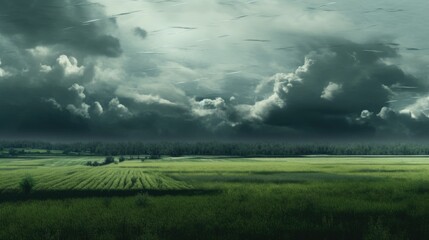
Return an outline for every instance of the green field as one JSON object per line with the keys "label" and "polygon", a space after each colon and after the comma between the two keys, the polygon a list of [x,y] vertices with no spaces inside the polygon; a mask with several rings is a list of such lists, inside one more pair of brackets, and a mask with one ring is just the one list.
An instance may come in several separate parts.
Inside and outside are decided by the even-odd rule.
{"label": "green field", "polygon": [[[100,157],[55,157],[51,158],[8,159],[0,160],[0,170],[1,174],[0,179],[0,188],[3,191],[12,191],[17,190],[20,181],[24,176],[29,175],[33,176],[37,183],[35,190],[119,190],[142,189],[185,189],[189,188],[188,184],[174,180],[166,175],[159,172],[151,171],[151,169],[133,164],[124,164],[112,165],[101,167],[89,167],[83,165],[88,161],[103,161]],[[131,182],[131,177],[136,177],[137,181],[133,186]]]}
{"label": "green field", "polygon": [[[91,167],[83,165],[88,161],[102,161],[103,157],[63,157],[36,156],[23,158],[0,159],[0,239],[429,239],[429,159],[416,157],[402,158],[348,157],[264,158],[186,157],[144,161],[132,160],[100,167]],[[19,183],[26,176],[32,176],[36,183],[34,191],[28,196],[20,192]],[[138,179],[133,185],[131,178]]]}

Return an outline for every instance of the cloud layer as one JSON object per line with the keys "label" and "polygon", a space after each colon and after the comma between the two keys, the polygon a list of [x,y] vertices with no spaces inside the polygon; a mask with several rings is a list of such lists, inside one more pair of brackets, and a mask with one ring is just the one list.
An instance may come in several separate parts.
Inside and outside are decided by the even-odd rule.
{"label": "cloud layer", "polygon": [[64,0],[28,1],[21,0],[13,1],[0,0],[0,113],[0,134],[5,138],[92,139],[203,139],[281,139],[285,140],[302,139],[412,139],[429,137],[429,96],[427,83],[429,59],[425,53],[428,30],[415,21],[412,29],[404,19],[411,15],[422,22],[429,20],[421,9],[429,3],[419,0],[411,4],[395,1],[360,4],[358,0],[345,3],[314,1],[211,1],[119,1],[107,0],[98,2]]}

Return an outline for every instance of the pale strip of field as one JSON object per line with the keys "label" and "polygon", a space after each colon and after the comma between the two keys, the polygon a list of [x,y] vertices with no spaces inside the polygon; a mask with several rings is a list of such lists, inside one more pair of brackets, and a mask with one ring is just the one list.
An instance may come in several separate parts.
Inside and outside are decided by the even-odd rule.
{"label": "pale strip of field", "polygon": [[221,159],[202,159],[198,161],[194,159],[189,160],[185,159],[175,160],[174,159],[158,161],[148,161],[143,164],[137,161],[127,161],[120,167],[139,168],[150,170],[151,172],[174,173],[193,173],[197,172],[202,173],[206,172],[209,173],[217,172],[221,173],[236,172],[244,173],[249,172],[268,171],[272,172],[297,171],[321,171],[335,173],[352,173],[357,170],[368,168],[381,172],[386,171],[421,171],[429,168],[429,158],[344,158],[328,158],[320,157],[318,158],[255,158],[245,159],[241,158]]}

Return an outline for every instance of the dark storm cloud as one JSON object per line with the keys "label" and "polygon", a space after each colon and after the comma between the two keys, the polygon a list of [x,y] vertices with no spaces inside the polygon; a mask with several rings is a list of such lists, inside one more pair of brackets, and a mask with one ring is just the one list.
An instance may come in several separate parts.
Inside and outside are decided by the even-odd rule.
{"label": "dark storm cloud", "polygon": [[63,111],[59,104],[53,98],[49,99],[43,99],[39,96],[45,96],[49,93],[54,96],[63,96],[63,99],[74,98],[67,90],[60,86],[46,85],[42,88],[35,88],[31,86],[19,85],[12,83],[2,83],[0,90],[0,134],[3,136],[16,135],[31,136],[43,134],[49,135],[57,133],[74,135],[82,133],[89,130],[88,125],[82,118],[74,116],[67,111]]}
{"label": "dark storm cloud", "polygon": [[[382,108],[386,106],[391,96],[407,89],[395,88],[395,86],[409,86],[415,92],[421,92],[427,89],[419,80],[405,73],[398,66],[385,64],[385,59],[398,57],[396,50],[386,45],[378,43],[359,44],[346,41],[335,40],[329,45],[307,45],[302,51],[307,53],[305,63],[293,73],[275,74],[264,87],[271,90],[263,100],[258,101],[250,107],[252,113],[243,111],[236,99],[227,94],[192,98],[189,106],[174,103],[155,95],[142,94],[130,89],[119,90],[110,86],[103,91],[100,85],[96,93],[88,93],[82,83],[85,78],[86,68],[75,59],[62,55],[56,59],[51,71],[37,76],[40,81],[35,83],[19,80],[30,77],[25,74],[9,77],[9,81],[1,83],[0,98],[3,111],[0,124],[2,134],[15,130],[32,134],[48,135],[61,134],[72,136],[110,138],[139,138],[143,139],[204,138],[306,138],[335,137],[352,138],[380,136],[415,136],[421,126],[429,126],[429,121],[412,119],[410,115]],[[239,85],[246,85],[245,78],[234,77],[235,85],[228,92],[249,92],[249,88],[240,90]],[[255,83],[250,88],[257,88]]]}
{"label": "dark storm cloud", "polygon": [[[105,18],[102,7],[96,4],[90,4],[86,1],[0,1],[0,14],[2,18],[0,22],[0,49],[11,49],[0,53],[0,110],[0,133],[2,137],[19,136],[23,137],[30,136],[81,136],[93,133],[89,116],[89,105],[85,102],[85,98],[92,102],[94,97],[85,95],[85,89],[81,84],[92,80],[94,72],[93,63],[83,64],[83,56],[99,56],[118,57],[122,51],[118,40],[110,35],[115,26],[111,19],[93,24],[82,25],[82,21],[95,18]],[[100,113],[100,108],[96,105],[93,111]],[[63,55],[64,51],[71,55]],[[72,56],[80,56],[79,60]]]}
{"label": "dark storm cloud", "polygon": [[[268,97],[252,106],[251,114],[268,126],[281,126],[296,130],[302,135],[317,137],[323,136],[360,137],[374,137],[379,129],[387,129],[393,131],[385,119],[374,124],[362,124],[354,121],[365,110],[372,113],[378,113],[387,103],[393,94],[412,89],[412,91],[421,93],[427,91],[427,87],[419,80],[403,71],[395,65],[389,65],[384,62],[385,59],[398,57],[396,50],[388,45],[380,43],[359,44],[351,42],[337,40],[323,46],[312,44],[306,45],[304,50],[310,52],[306,57],[306,63],[294,73],[288,74],[278,74],[272,78],[270,88],[274,90]],[[416,129],[411,129],[415,121],[408,116],[401,114],[393,113],[401,117],[395,121],[402,123],[401,133],[406,134]],[[410,86],[405,89],[395,88],[395,86]]]}
{"label": "dark storm cloud", "polygon": [[409,113],[403,112],[398,112],[388,107],[384,107],[378,112],[373,113],[368,117],[359,119],[361,125],[375,130],[373,136],[374,138],[390,139],[413,140],[426,139],[429,134],[429,122],[428,118],[413,118]]}
{"label": "dark storm cloud", "polygon": [[[86,1],[79,2],[68,0],[59,1],[55,0],[34,1],[18,0],[14,1],[4,0],[0,0],[0,15],[3,15],[0,24],[0,32],[8,36],[26,48],[31,48],[40,45],[52,45],[59,44],[92,54],[104,55],[111,57],[118,57],[122,52],[119,40],[106,32],[107,29],[111,29],[114,25],[113,20],[106,17],[101,6],[97,4],[90,4]],[[84,23],[94,19],[102,19],[102,21]]]}
{"label": "dark storm cloud", "polygon": [[[201,18],[195,22],[207,6],[199,1],[191,1],[179,11],[192,10],[192,14],[180,14],[164,11],[178,6],[162,6],[152,3],[104,1],[105,6],[87,1],[56,0],[34,1],[0,1],[0,137],[15,136],[72,138],[153,139],[278,139],[404,137],[428,137],[429,132],[420,129],[429,129],[429,98],[425,97],[428,87],[421,75],[414,77],[406,67],[395,64],[417,51],[404,51],[405,45],[393,37],[374,36],[370,34],[359,40],[344,36],[336,30],[350,27],[337,14],[305,11],[299,22],[287,21],[289,14],[274,17],[269,24],[242,9],[223,11],[225,7],[211,1],[213,20]],[[257,4],[248,7],[265,9],[267,13],[287,9],[292,12],[300,8],[283,3]],[[145,23],[145,29],[137,27],[139,23]],[[258,35],[254,35],[255,28],[262,30]]]}
{"label": "dark storm cloud", "polygon": [[[190,115],[187,111],[174,108],[161,109],[154,107],[153,111],[140,111],[141,106],[127,99],[117,99],[114,95],[94,96],[88,96],[83,100],[83,92],[79,86],[73,85],[68,89],[61,85],[45,84],[38,85],[38,87],[21,85],[11,82],[1,83],[0,96],[0,137],[19,137],[71,139],[140,139],[153,140],[189,138],[202,139],[215,135],[208,131],[203,124]],[[92,102],[96,98],[101,102]],[[45,96],[50,98],[40,97]]]}

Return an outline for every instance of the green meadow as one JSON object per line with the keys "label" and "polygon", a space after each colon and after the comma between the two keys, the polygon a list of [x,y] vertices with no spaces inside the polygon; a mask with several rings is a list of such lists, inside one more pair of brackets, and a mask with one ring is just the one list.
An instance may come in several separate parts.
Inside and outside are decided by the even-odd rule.
{"label": "green meadow", "polygon": [[[89,161],[104,161],[101,157],[34,156],[0,159],[0,239],[429,239],[429,159],[422,157],[343,157],[263,158],[192,157],[165,158],[158,160],[128,160],[118,163],[95,167],[84,165]],[[35,185],[29,194],[22,193],[19,183],[27,176],[33,177]]]}

